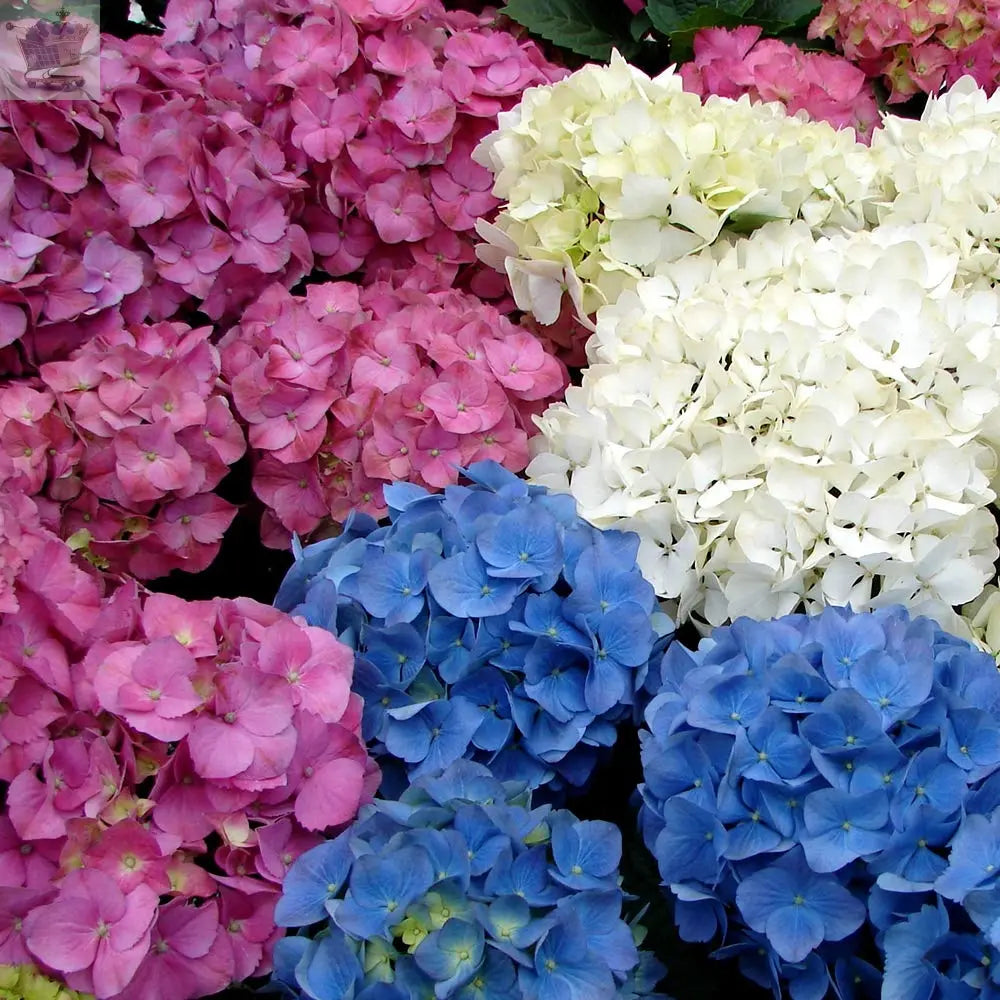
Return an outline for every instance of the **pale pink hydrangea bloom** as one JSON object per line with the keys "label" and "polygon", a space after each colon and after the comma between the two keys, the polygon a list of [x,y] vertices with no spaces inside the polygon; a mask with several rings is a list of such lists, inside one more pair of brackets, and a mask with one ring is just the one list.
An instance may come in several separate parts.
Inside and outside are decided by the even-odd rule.
{"label": "pale pink hydrangea bloom", "polygon": [[993,0],[846,0],[825,0],[821,10],[809,27],[809,38],[832,37],[838,48],[870,78],[881,78],[889,90],[888,103],[903,102],[918,94],[935,94],[945,85],[951,85],[964,75],[971,75],[987,93],[993,93],[1000,78],[1000,6]]}
{"label": "pale pink hydrangea bloom", "polygon": [[853,127],[860,141],[870,142],[872,132],[879,123],[878,109],[873,90],[862,71],[842,57],[826,53],[805,51],[775,39],[761,39],[762,29],[752,26],[701,29],[694,38],[694,60],[681,67],[680,72],[686,89],[703,97],[712,94],[735,99],[747,94],[753,101],[778,101],[792,113],[803,110],[813,119],[826,121],[838,128]]}

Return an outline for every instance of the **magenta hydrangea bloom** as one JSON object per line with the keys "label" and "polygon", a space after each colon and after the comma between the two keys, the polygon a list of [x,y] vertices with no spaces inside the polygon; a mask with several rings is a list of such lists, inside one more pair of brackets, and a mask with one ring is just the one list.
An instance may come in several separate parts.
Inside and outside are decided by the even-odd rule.
{"label": "magenta hydrangea bloom", "polygon": [[318,6],[269,0],[170,0],[163,35],[103,40],[101,101],[48,101],[28,112],[16,102],[0,103],[0,278],[5,283],[0,364],[10,371],[32,373],[46,360],[57,360],[110,325],[174,320],[195,305],[214,320],[233,321],[253,298],[265,275],[289,288],[318,265],[336,277],[359,272],[366,283],[382,278],[386,266],[404,271],[438,256],[441,237],[457,239],[463,250],[449,253],[444,282],[506,299],[504,288],[477,280],[482,271],[473,254],[475,220],[496,210],[489,173],[471,161],[470,150],[496,126],[496,113],[514,107],[525,88],[559,79],[565,72],[545,61],[538,47],[496,27],[490,13],[447,12],[439,0],[359,0]]}

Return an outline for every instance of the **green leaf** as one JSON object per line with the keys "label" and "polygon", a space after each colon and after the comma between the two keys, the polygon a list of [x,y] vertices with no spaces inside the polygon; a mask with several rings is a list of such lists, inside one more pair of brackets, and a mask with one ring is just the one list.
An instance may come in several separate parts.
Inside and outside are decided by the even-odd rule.
{"label": "green leaf", "polygon": [[767,33],[776,33],[813,18],[820,10],[821,4],[813,0],[754,0],[746,14],[745,21],[749,24],[760,25]]}
{"label": "green leaf", "polygon": [[634,41],[640,41],[650,32],[653,26],[652,22],[647,12],[643,9],[636,15],[632,19],[630,25],[630,33]]}
{"label": "green leaf", "polygon": [[748,235],[765,225],[776,220],[776,216],[771,215],[748,213],[733,213],[727,221],[726,228],[730,231],[742,235]]}
{"label": "green leaf", "polygon": [[753,0],[669,0],[648,0],[646,9],[653,24],[659,31],[671,37],[680,32],[693,32],[701,27],[723,25],[733,25],[743,23],[743,15],[750,7]]}
{"label": "green leaf", "polygon": [[533,33],[557,45],[593,59],[607,61],[613,48],[618,48],[627,59],[634,53],[636,46],[629,33],[628,9],[621,3],[624,16],[609,15],[608,4],[613,0],[509,0],[500,12],[523,26]]}

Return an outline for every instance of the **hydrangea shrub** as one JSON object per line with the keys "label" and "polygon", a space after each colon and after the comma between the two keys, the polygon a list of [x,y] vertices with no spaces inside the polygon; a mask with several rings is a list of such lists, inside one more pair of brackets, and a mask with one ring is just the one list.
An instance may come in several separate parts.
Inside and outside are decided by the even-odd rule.
{"label": "hydrangea shrub", "polygon": [[[404,464],[398,447],[414,450],[415,480],[439,484],[449,475],[423,466],[494,457],[519,470],[527,463],[525,440],[540,400],[560,393],[566,376],[547,355],[567,345],[508,322],[512,304],[500,276],[475,261],[475,222],[498,206],[489,172],[470,153],[526,87],[559,79],[565,72],[546,61],[537,45],[498,28],[492,15],[446,11],[438,0],[398,3],[174,0],[167,9],[163,35],[108,40],[102,51],[101,101],[51,101],[27,113],[20,102],[0,102],[0,282],[0,372],[23,380],[73,360],[81,382],[25,383],[45,394],[32,412],[3,413],[0,476],[13,464],[30,493],[41,492],[61,509],[46,506],[47,522],[88,552],[96,566],[149,580],[179,568],[197,573],[211,562],[236,509],[213,491],[246,446],[223,403],[217,356],[161,378],[163,362],[185,354],[162,329],[190,323],[198,329],[181,339],[208,339],[204,317],[240,338],[261,308],[258,299],[298,285],[315,271],[378,287],[364,302],[374,326],[350,340],[358,354],[378,353],[395,332],[386,318],[422,291],[436,321],[421,330],[437,342],[411,345],[453,406],[476,396],[477,414],[442,416],[429,409],[397,423],[415,440],[383,442],[379,456],[361,461],[359,434],[372,434],[371,414],[395,377],[383,371],[371,379],[341,364],[320,389],[326,355],[255,372],[257,382],[234,397],[262,468],[255,485],[268,510],[263,535],[273,545],[357,505],[383,515],[380,463]],[[288,447],[272,426],[302,405],[298,428],[315,447]],[[335,399],[340,432],[319,438]],[[382,283],[390,277],[407,289],[396,301]],[[276,345],[261,333],[259,362]]]}
{"label": "hydrangea shrub", "polygon": [[401,766],[411,781],[466,756],[489,765],[496,776],[537,785],[554,780],[582,787],[594,767],[597,749],[614,743],[617,723],[629,718],[652,652],[672,634],[672,626],[655,609],[653,590],[636,567],[636,536],[597,530],[578,518],[572,498],[529,486],[493,462],[480,462],[465,470],[471,486],[449,486],[439,495],[407,483],[386,487],[391,524],[379,528],[367,515],[351,515],[340,536],[297,550],[297,561],[277,593],[276,606],[314,625],[330,629],[357,652],[354,686],[365,702],[363,733],[383,767]]}
{"label": "hydrangea shrub", "polygon": [[[722,955],[739,955],[744,974],[778,993],[784,980],[792,996],[823,998],[830,983],[854,983],[848,995],[893,1000],[935,995],[988,996],[996,989],[1000,866],[1000,678],[992,657],[899,606],[863,614],[832,607],[815,616],[794,615],[763,622],[743,618],[714,632],[693,652],[674,642],[663,656],[641,736],[643,766],[640,827],[675,903],[679,932],[685,940],[707,941],[730,928]],[[853,957],[881,955],[881,969]]]}
{"label": "hydrangea shrub", "polygon": [[360,738],[361,703],[350,691],[353,654],[325,630],[304,626],[272,608],[244,599],[189,602],[167,595],[142,593],[133,581],[103,595],[98,578],[75,565],[69,547],[41,528],[7,595],[0,621],[0,782],[5,783],[5,809],[0,821],[0,964],[33,964],[100,1000],[191,1000],[270,969],[270,950],[276,935],[272,914],[281,880],[295,857],[321,840],[321,832],[348,824],[378,786],[378,774]]}
{"label": "hydrangea shrub", "polygon": [[276,945],[274,989],[285,997],[361,996],[381,1000],[408,1000],[426,996],[471,1000],[475,997],[584,1000],[648,997],[665,971],[651,955],[638,952],[634,932],[622,917],[623,894],[619,886],[621,832],[609,822],[577,820],[569,811],[532,806],[530,793],[517,783],[500,783],[485,766],[461,760],[442,772],[416,779],[397,801],[376,800],[347,832],[301,855],[289,872],[274,916],[280,926],[306,928],[309,932],[285,938]]}
{"label": "hydrangea shrub", "polygon": [[816,237],[801,223],[771,223],[749,237],[671,264],[600,312],[581,385],[544,413],[530,481],[572,493],[588,522],[638,532],[640,565],[660,596],[675,602],[679,622],[692,617],[714,626],[743,615],[777,615],[835,604],[862,609],[902,602],[954,628],[967,628],[951,608],[976,599],[993,576],[997,556],[994,483],[997,473],[1000,361],[997,308],[990,279],[963,270],[962,239],[940,225],[884,226],[872,231]]}
{"label": "hydrangea shrub", "polygon": [[327,519],[342,521],[354,508],[381,518],[387,511],[382,487],[399,479],[438,489],[456,481],[460,465],[492,458],[516,473],[528,465],[528,435],[538,431],[531,419],[562,392],[568,380],[566,369],[529,331],[516,326],[493,307],[460,290],[428,291],[410,277],[360,287],[347,281],[308,285],[304,296],[292,296],[280,285],[271,286],[220,343],[223,372],[232,388],[233,410],[246,425],[254,458],[253,488],[269,508],[264,540],[285,547],[291,531],[306,536]]}

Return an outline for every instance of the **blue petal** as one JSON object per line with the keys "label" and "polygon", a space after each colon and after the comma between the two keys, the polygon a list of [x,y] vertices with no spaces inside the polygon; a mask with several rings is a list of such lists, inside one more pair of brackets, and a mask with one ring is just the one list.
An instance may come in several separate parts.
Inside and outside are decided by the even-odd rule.
{"label": "blue petal", "polygon": [[347,897],[337,908],[334,921],[343,931],[359,939],[388,935],[388,928],[403,919],[406,907],[425,893],[435,881],[435,872],[426,851],[415,847],[407,847],[394,851],[385,857],[371,854],[364,855],[355,861]]}
{"label": "blue petal", "polygon": [[591,890],[579,892],[560,901],[557,905],[557,916],[571,911],[577,916],[590,953],[597,955],[616,973],[626,973],[637,964],[639,957],[634,938],[629,927],[621,917],[623,894],[619,889],[609,890]]}
{"label": "blue petal", "polygon": [[484,945],[484,933],[482,927],[456,918],[448,919],[439,930],[434,931],[421,941],[413,953],[417,966],[435,981],[435,996],[441,998],[450,996],[453,991],[473,977],[483,957]]}
{"label": "blue petal", "polygon": [[391,514],[397,515],[404,511],[418,501],[428,497],[428,491],[424,488],[408,482],[398,482],[383,487],[383,495]]}
{"label": "blue petal", "polygon": [[380,552],[372,547],[359,571],[341,584],[341,593],[358,600],[369,614],[385,620],[388,625],[413,621],[424,608],[425,602],[422,593],[426,582],[427,560],[406,552]]}
{"label": "blue petal", "polygon": [[306,851],[294,862],[286,875],[282,888],[282,893],[275,910],[274,918],[277,925],[283,927],[303,927],[327,918],[326,902],[339,894],[349,874],[354,857],[346,834]]}
{"label": "blue petal", "polygon": [[563,554],[555,520],[543,510],[528,508],[518,508],[501,517],[491,526],[476,537],[476,545],[480,554],[488,565],[488,575],[518,579],[533,579],[559,572],[563,562]]}
{"label": "blue petal", "polygon": [[850,682],[850,671],[856,661],[869,652],[884,649],[886,645],[885,632],[875,616],[847,612],[843,609],[830,607],[823,610],[814,627],[814,634],[822,649],[823,671],[833,687],[842,687]]}
{"label": "blue petal", "polygon": [[948,757],[961,768],[968,771],[986,768],[993,770],[1000,764],[1000,725],[994,717],[977,708],[958,708],[949,712],[945,744]]}
{"label": "blue petal", "polygon": [[472,482],[496,492],[506,488],[515,490],[517,495],[527,495],[528,491],[527,484],[514,474],[493,460],[485,460],[471,464],[465,468],[461,469],[462,474]]}
{"label": "blue petal", "polygon": [[351,996],[363,979],[363,972],[357,956],[341,934],[329,934],[315,940],[303,956],[296,968],[296,976],[301,987],[309,996],[326,999]]}
{"label": "blue petal", "polygon": [[866,654],[852,667],[850,674],[852,686],[880,713],[884,727],[896,721],[924,702],[930,694],[933,678],[933,664],[928,650],[924,650],[925,655],[908,657],[904,662],[899,657],[880,652]]}
{"label": "blue petal", "polygon": [[622,843],[620,830],[613,824],[603,821],[579,821],[568,813],[559,813],[553,819],[551,826],[551,847],[557,870],[552,876],[565,885],[575,889],[613,888],[616,884],[618,866],[621,860]]}
{"label": "blue petal", "polygon": [[754,678],[742,675],[720,679],[706,690],[699,691],[689,702],[687,722],[690,726],[733,735],[739,728],[750,725],[768,707],[769,699],[766,689]]}
{"label": "blue petal", "polygon": [[885,965],[882,987],[882,1000],[930,1000],[939,979],[936,971],[926,959],[926,955],[948,931],[948,918],[941,910],[930,906],[924,906],[919,913],[913,915],[907,920],[889,928],[884,937]]}
{"label": "blue petal", "polygon": [[856,796],[838,789],[820,789],[805,797],[804,812],[806,834],[801,840],[809,866],[813,871],[823,873],[837,871],[857,858],[874,854],[884,848],[890,840],[889,808],[887,795],[881,789]]}
{"label": "blue petal", "polygon": [[502,614],[510,610],[523,586],[522,581],[498,579],[487,575],[486,565],[478,553],[469,550],[460,554],[444,559],[432,568],[428,575],[428,585],[435,600],[448,612],[461,618],[491,616]]}
{"label": "blue petal", "polygon": [[881,718],[869,702],[854,690],[845,688],[834,692],[826,698],[819,709],[802,722],[799,734],[821,753],[829,754],[854,753],[876,742],[883,734]]}
{"label": "blue petal", "polygon": [[990,817],[974,814],[964,818],[952,842],[948,869],[940,876],[935,884],[936,891],[945,898],[960,903],[971,890],[995,884],[1000,874],[1000,813]]}
{"label": "blue petal", "polygon": [[727,847],[727,835],[725,829],[715,816],[691,802],[676,797],[663,805],[662,816],[665,826],[658,836],[652,850],[658,861],[661,877],[665,883],[681,883],[693,880],[709,885],[714,884],[721,873],[720,859]]}
{"label": "blue petal", "polygon": [[802,962],[823,940],[823,923],[821,917],[805,906],[789,904],[772,912],[766,922],[764,929],[768,939],[782,959],[789,962]]}

